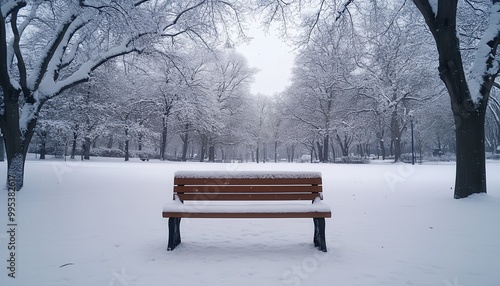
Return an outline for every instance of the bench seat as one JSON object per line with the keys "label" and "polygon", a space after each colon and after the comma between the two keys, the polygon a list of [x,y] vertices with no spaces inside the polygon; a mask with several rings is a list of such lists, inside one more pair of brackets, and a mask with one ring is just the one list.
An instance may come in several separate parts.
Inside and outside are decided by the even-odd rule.
{"label": "bench seat", "polygon": [[331,217],[331,212],[330,207],[319,200],[309,204],[299,203],[279,203],[263,204],[259,203],[251,204],[240,204],[231,202],[230,204],[212,203],[207,204],[203,203],[182,203],[178,200],[167,204],[163,207],[163,217],[171,217],[214,218],[300,218]]}

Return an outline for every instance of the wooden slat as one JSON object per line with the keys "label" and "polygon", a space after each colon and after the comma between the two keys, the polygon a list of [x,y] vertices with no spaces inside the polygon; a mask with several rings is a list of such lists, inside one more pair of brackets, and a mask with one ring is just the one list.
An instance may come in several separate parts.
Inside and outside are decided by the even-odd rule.
{"label": "wooden slat", "polygon": [[279,200],[313,200],[320,195],[317,193],[282,193],[278,194],[258,193],[242,193],[238,194],[232,193],[206,193],[202,194],[198,193],[177,193],[178,197],[183,201],[196,200],[203,201],[203,200],[226,201],[258,201],[256,200],[265,201],[270,200],[274,201]]}
{"label": "wooden slat", "polygon": [[221,193],[295,193],[299,192],[303,193],[307,192],[314,193],[322,192],[322,186],[247,186],[224,185],[220,186],[204,186],[174,186],[174,192],[195,193],[204,193],[208,194]]}
{"label": "wooden slat", "polygon": [[301,185],[299,184],[308,185],[322,185],[322,177],[306,178],[216,178],[218,179],[211,178],[207,179],[203,178],[187,178],[185,177],[179,178],[175,177],[174,180],[174,185]]}
{"label": "wooden slat", "polygon": [[163,212],[163,218],[177,217],[186,218],[331,218],[331,212],[298,212],[276,213],[219,213],[193,213],[171,212]]}

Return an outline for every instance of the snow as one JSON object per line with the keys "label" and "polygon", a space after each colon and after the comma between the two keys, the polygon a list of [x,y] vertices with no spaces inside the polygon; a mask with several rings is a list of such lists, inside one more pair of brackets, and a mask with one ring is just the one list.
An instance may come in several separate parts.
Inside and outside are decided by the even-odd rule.
{"label": "snow", "polygon": [[6,18],[22,1],[16,0],[18,1],[10,1],[1,5],[1,12],[3,17]]}
{"label": "snow", "polygon": [[327,212],[331,211],[330,207],[324,203],[318,202],[311,204],[311,202],[297,203],[252,204],[232,203],[228,204],[216,203],[189,203],[187,202],[183,204],[177,200],[175,201],[164,205],[163,212],[178,212],[201,213],[280,213],[295,212],[299,213],[314,212]]}
{"label": "snow", "polygon": [[[497,37],[500,32],[500,3],[493,3],[491,9],[488,27],[482,37],[478,44],[474,61],[470,69],[468,83],[469,90],[471,95],[471,98],[474,103],[479,103],[483,96],[480,94],[480,90],[484,82],[484,76],[488,77],[495,76],[498,72],[499,68],[498,63],[500,59],[491,53],[491,47],[487,44]],[[491,66],[487,66],[488,61],[491,56],[493,59]]]}
{"label": "snow", "polygon": [[28,125],[30,121],[34,119],[36,115],[37,109],[34,104],[29,103],[25,102],[27,103],[24,103],[21,109],[19,121],[20,128],[21,134],[25,134],[28,128]]}
{"label": "snow", "polygon": [[438,0],[428,0],[429,4],[430,5],[435,17],[437,16],[438,12]]}
{"label": "snow", "polygon": [[[488,193],[459,200],[452,199],[455,164],[410,165],[386,163],[364,165],[267,163],[263,164],[228,164],[147,162],[92,158],[90,162],[53,160],[41,161],[31,158],[26,164],[25,188],[16,194],[16,279],[7,277],[7,192],[0,192],[0,255],[2,261],[0,269],[0,285],[45,285],[49,286],[84,285],[124,286],[143,285],[367,285],[428,285],[449,286],[498,285],[500,258],[500,162],[487,162]],[[162,206],[172,200],[172,188],[174,173],[179,170],[201,170],[273,171],[308,171],[321,172],[323,176],[324,202],[332,208],[333,217],[326,220],[327,253],[319,252],[312,244],[313,223],[310,219],[181,219],[182,243],[173,251],[167,252],[167,220],[161,217]],[[6,166],[4,161],[0,166],[0,180],[5,181]]]}
{"label": "snow", "polygon": [[292,178],[316,178],[321,177],[321,172],[316,172],[286,171],[243,171],[231,172],[230,170],[226,171],[205,171],[193,170],[191,171],[178,171],[175,173],[175,177],[180,178],[196,178],[203,179],[220,178],[249,179],[269,179]]}

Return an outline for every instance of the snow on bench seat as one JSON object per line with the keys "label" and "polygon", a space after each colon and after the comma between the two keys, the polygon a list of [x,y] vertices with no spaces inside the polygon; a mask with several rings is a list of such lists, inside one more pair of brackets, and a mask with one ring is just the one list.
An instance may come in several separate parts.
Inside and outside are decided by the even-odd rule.
{"label": "snow on bench seat", "polygon": [[208,179],[274,179],[286,179],[317,178],[321,178],[321,172],[311,172],[289,171],[280,171],[276,172],[272,171],[228,171],[177,171],[175,174],[175,178],[185,178]]}
{"label": "snow on bench seat", "polygon": [[300,203],[277,203],[265,204],[263,203],[247,204],[236,203],[232,202],[227,204],[202,202],[198,203],[181,203],[180,200],[176,200],[170,203],[164,204],[163,212],[170,213],[311,213],[332,212],[329,206],[321,202],[319,198],[312,203],[308,202]]}

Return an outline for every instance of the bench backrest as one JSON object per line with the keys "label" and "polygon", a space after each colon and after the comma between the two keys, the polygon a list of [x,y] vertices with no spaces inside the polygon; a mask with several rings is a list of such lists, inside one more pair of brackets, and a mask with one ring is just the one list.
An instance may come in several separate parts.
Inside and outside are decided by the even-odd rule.
{"label": "bench backrest", "polygon": [[322,198],[322,181],[321,174],[316,172],[282,172],[278,173],[230,172],[177,172],[174,178],[174,200],[176,195],[182,201],[194,200],[199,201],[257,201],[280,200],[313,200],[318,197]]}

